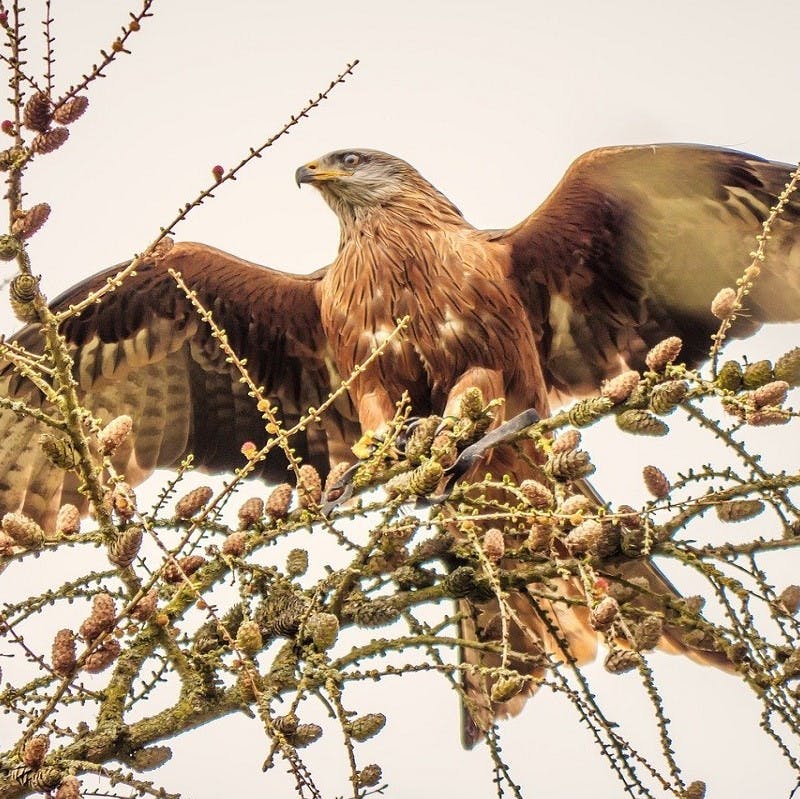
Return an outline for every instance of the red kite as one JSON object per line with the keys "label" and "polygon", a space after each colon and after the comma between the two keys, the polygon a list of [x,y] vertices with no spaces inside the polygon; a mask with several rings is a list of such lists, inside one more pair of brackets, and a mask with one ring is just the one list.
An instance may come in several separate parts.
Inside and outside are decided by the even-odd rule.
{"label": "red kite", "polygon": [[[381,434],[403,391],[408,391],[415,415],[447,414],[467,388],[478,385],[486,398],[504,398],[507,417],[531,407],[543,415],[549,412],[548,395],[589,393],[623,369],[640,369],[648,348],[669,335],[680,336],[686,361],[697,364],[707,352],[715,323],[708,306],[719,289],[733,285],[747,265],[760,227],[789,177],[791,167],[729,150],[685,144],[602,148],[578,158],[546,201],[524,221],[507,230],[478,230],[468,223],[456,207],[404,160],[371,149],[333,152],[298,169],[295,180],[315,186],[340,219],[340,247],[333,264],[309,276],[283,274],[196,243],[177,244],[165,257],[144,264],[121,287],[62,326],[74,353],[76,375],[87,406],[103,418],[125,413],[134,418],[134,432],[120,468],[133,483],[193,452],[197,465],[215,472],[241,465],[241,442],[265,440],[263,420],[218,346],[166,269],[178,270],[220,326],[289,426],[310,406],[317,406],[392,329],[400,316],[410,316],[409,328],[352,387],[349,399],[293,440],[299,457],[326,473],[366,430]],[[63,502],[85,505],[72,474],[53,469],[37,444],[39,423],[4,409],[0,414],[0,510],[23,512],[48,524]],[[749,333],[761,323],[800,319],[800,203],[793,199],[775,223],[762,276],[747,299],[749,317],[736,323],[735,334]],[[60,311],[106,283],[113,269],[76,285],[52,304]],[[2,378],[7,395],[32,397],[33,387],[6,365]],[[283,480],[286,465],[278,448],[261,467],[266,480]],[[524,190],[530,165],[497,165],[514,177],[514,191]],[[18,333],[17,340],[34,349],[41,347],[35,324]]]}

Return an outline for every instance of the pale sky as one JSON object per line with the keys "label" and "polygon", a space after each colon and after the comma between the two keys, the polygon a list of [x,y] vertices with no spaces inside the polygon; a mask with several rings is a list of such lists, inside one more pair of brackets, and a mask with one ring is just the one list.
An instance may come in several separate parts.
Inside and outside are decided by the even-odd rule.
{"label": "pale sky", "polygon": [[[288,271],[309,272],[334,259],[338,234],[336,219],[313,189],[296,190],[295,167],[325,152],[350,145],[383,149],[409,160],[479,227],[509,227],[525,216],[548,194],[572,159],[594,146],[675,141],[726,145],[785,162],[800,159],[797,40],[800,12],[797,2],[540,2],[305,2],[171,0],[154,4],[155,15],[130,42],[134,55],[122,58],[89,91],[90,108],[60,152],[37,160],[25,183],[30,203],[48,201],[54,213],[30,246],[34,268],[51,298],[78,279],[141,251],[181,206],[211,182],[212,165],[230,166],[274,132],[355,58],[362,60],[354,75],[304,121],[177,229],[176,238],[203,241],[240,256]],[[707,779],[710,799],[787,795],[796,780],[775,746],[757,729],[760,706],[738,680],[667,656],[654,656],[686,780]],[[382,710],[390,719],[382,735],[360,748],[361,763],[379,762],[392,797],[481,799],[493,795],[491,764],[484,746],[467,753],[460,748],[458,701],[442,679],[414,677],[355,689],[351,701],[360,712]],[[502,726],[504,753],[526,797],[622,796],[624,792],[566,700],[544,693],[534,698],[520,717]],[[175,758],[153,777],[186,797],[293,795],[283,767],[260,773],[267,741],[257,721],[236,717],[202,728],[174,744]],[[131,9],[126,3],[74,0],[54,5],[58,86],[70,85],[108,47]],[[621,722],[647,753],[657,739],[636,676],[610,677],[595,667],[589,672],[608,714]],[[615,476],[597,481],[608,494],[645,499],[634,460],[641,443],[599,437],[592,455]],[[347,793],[344,751],[335,733],[304,752],[326,798]],[[784,328],[748,351],[775,356],[797,344],[797,328]],[[658,463],[676,469],[696,462],[690,445],[657,449]],[[29,0],[31,64],[39,63],[39,0]],[[796,444],[768,435],[789,468],[797,469]],[[797,575],[797,554],[784,553],[788,574]],[[6,312],[2,329],[17,327]]]}

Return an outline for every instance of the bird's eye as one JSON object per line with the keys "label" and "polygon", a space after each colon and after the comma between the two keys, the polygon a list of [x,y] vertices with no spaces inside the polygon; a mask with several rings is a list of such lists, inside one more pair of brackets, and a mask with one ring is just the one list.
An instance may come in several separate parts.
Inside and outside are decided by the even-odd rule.
{"label": "bird's eye", "polygon": [[353,153],[346,153],[342,158],[342,162],[346,167],[353,168],[359,164],[361,159],[357,154]]}

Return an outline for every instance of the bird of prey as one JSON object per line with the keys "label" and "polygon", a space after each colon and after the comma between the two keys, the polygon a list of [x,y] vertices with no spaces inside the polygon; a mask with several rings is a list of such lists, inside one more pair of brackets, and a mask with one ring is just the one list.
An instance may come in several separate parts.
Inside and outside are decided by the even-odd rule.
{"label": "bird of prey", "polygon": [[[167,254],[142,264],[116,291],[63,323],[62,332],[73,351],[75,375],[87,407],[102,419],[128,413],[133,419],[133,434],[117,454],[117,467],[135,484],[157,468],[175,465],[188,453],[207,471],[225,471],[241,464],[240,444],[266,440],[263,419],[208,329],[166,270],[176,269],[212,314],[288,426],[321,401],[392,331],[398,318],[409,315],[408,329],[350,387],[348,396],[293,440],[298,456],[323,472],[350,455],[350,447],[367,431],[379,436],[394,415],[396,401],[407,391],[415,415],[452,414],[467,388],[479,387],[486,399],[503,399],[506,418],[531,407],[546,416],[553,394],[577,396],[597,390],[601,381],[627,369],[641,369],[647,350],[667,336],[680,336],[688,364],[702,360],[716,325],[707,308],[719,289],[733,285],[748,264],[755,237],[792,171],[789,166],[727,149],[668,144],[595,149],[577,159],[551,194],[528,218],[506,230],[476,230],[450,201],[404,160],[376,150],[354,149],[331,152],[297,169],[296,182],[316,187],[338,217],[342,236],[333,263],[311,275],[284,274],[197,243],[177,243]],[[54,469],[37,445],[39,422],[4,409],[0,414],[0,512],[20,511],[49,525],[63,502],[85,506],[72,473]],[[762,273],[733,332],[746,335],[762,323],[800,319],[800,202],[793,200],[776,221]],[[37,404],[34,387],[6,364],[0,376],[6,394]],[[73,287],[52,304],[61,311],[105,284],[113,269]],[[282,480],[287,466],[277,447],[260,467],[266,480]],[[35,324],[15,337],[24,346],[42,349]]]}

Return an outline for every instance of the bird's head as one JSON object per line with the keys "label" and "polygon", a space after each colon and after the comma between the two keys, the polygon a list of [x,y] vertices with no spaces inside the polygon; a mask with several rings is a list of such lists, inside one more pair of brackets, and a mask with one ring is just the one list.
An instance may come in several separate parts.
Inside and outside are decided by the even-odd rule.
{"label": "bird's head", "polygon": [[409,164],[401,159],[381,151],[365,149],[348,149],[331,152],[298,168],[294,176],[299,187],[306,183],[315,186],[342,221],[359,216],[366,210],[396,206],[402,209],[417,207],[440,213],[445,210],[448,215],[454,214],[460,219],[460,212]]}

